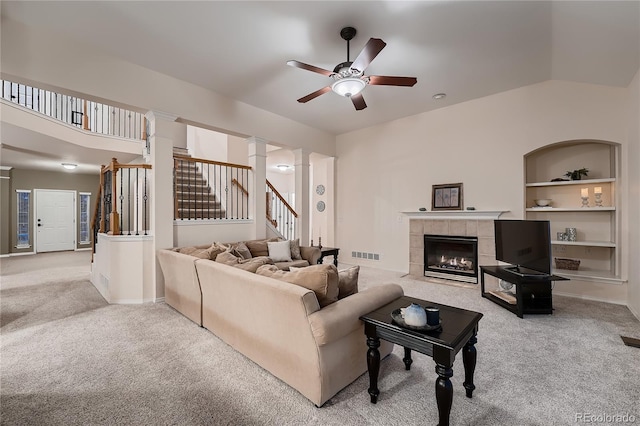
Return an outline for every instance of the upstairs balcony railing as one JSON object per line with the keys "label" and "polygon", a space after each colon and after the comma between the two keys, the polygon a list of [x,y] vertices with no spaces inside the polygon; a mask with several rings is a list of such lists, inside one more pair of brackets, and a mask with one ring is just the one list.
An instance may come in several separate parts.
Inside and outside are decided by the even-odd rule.
{"label": "upstairs balcony railing", "polygon": [[26,108],[87,131],[129,139],[147,140],[147,122],[144,114],[72,96],[54,92],[4,80],[0,80],[2,84],[2,98]]}

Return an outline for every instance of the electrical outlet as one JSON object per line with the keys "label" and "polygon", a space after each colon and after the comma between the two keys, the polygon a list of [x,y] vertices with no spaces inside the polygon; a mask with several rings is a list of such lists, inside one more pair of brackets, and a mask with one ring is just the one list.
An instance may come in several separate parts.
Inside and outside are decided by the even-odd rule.
{"label": "electrical outlet", "polygon": [[556,253],[566,253],[566,246],[564,245],[556,245],[555,248]]}
{"label": "electrical outlet", "polygon": [[590,255],[591,253],[591,247],[586,247],[585,246],[584,251],[586,255]]}

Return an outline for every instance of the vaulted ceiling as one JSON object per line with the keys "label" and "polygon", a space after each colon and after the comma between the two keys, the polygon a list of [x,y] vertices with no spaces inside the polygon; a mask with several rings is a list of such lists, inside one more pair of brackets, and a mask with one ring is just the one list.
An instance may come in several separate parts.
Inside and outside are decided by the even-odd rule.
{"label": "vaulted ceiling", "polygon": [[[626,87],[640,67],[640,1],[398,1],[369,1],[210,1],[188,2],[179,1],[1,2],[2,18],[79,37],[88,45],[140,65],[207,88],[243,102],[334,134],[338,134],[530,84],[553,79]],[[329,77],[285,65],[292,59],[330,70],[347,59],[346,43],[340,36],[340,28],[354,26],[358,33],[351,43],[351,61],[371,37],[380,38],[388,44],[365,71],[370,75],[415,76],[418,82],[414,87],[367,86],[363,92],[368,108],[357,112],[349,100],[329,92],[303,105],[295,100],[332,83]],[[431,97],[440,91],[448,95],[438,102]]]}
{"label": "vaulted ceiling", "polygon": [[[626,88],[640,67],[640,1],[280,1],[90,1],[4,1],[0,3],[1,18],[83,40],[88,47],[211,90],[237,100],[336,135],[392,120],[551,79],[566,80]],[[364,74],[418,77],[415,87],[367,86],[362,93],[368,107],[357,112],[350,100],[329,92],[303,104],[295,100],[332,83],[330,77],[285,65],[293,59],[328,70],[347,60],[347,42],[340,37],[342,27],[353,26],[358,32],[350,44],[350,60],[354,60],[370,38],[379,38],[388,43],[366,70]],[[72,159],[92,171],[102,162],[89,150],[74,147],[62,141],[3,123],[0,164],[25,168],[59,168],[59,159]],[[432,99],[436,93],[447,93],[443,100]]]}

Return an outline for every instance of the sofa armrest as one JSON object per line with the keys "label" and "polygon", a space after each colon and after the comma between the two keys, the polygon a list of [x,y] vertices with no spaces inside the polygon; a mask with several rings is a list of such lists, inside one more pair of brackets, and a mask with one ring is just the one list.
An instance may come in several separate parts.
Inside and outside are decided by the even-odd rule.
{"label": "sofa armrest", "polygon": [[308,316],[314,337],[319,347],[337,340],[351,333],[363,325],[359,317],[373,311],[404,295],[403,288],[396,284],[387,284],[370,288],[342,299]]}
{"label": "sofa armrest", "polygon": [[169,249],[159,249],[157,253],[158,260],[164,277],[165,297],[165,302],[193,321],[200,325],[202,324],[201,311],[201,302],[202,298],[201,294],[200,285],[196,272],[195,263],[198,259],[197,257],[180,253]]}
{"label": "sofa armrest", "polygon": [[320,259],[321,252],[320,248],[316,247],[312,247],[300,246],[300,251],[302,259],[307,260],[311,266],[317,264],[319,257]]}

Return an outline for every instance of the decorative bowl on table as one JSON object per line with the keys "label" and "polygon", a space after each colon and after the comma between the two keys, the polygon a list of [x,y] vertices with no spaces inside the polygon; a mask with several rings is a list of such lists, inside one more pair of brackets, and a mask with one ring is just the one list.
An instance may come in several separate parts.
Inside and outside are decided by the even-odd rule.
{"label": "decorative bowl on table", "polygon": [[536,206],[541,207],[549,207],[552,201],[551,199],[537,199],[533,201],[535,202]]}

